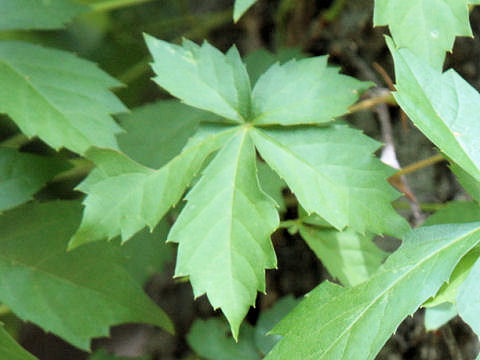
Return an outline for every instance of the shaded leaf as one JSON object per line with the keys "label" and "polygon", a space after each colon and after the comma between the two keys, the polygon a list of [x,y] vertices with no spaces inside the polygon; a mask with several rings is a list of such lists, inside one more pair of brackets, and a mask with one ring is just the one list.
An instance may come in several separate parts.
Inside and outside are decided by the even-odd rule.
{"label": "shaded leaf", "polygon": [[81,349],[88,349],[91,337],[107,336],[110,326],[127,322],[138,322],[156,325],[172,331],[173,327],[166,315],[150,300],[121,264],[123,260],[119,253],[110,244],[102,242],[90,244],[73,251],[65,252],[68,240],[73,233],[80,219],[81,208],[78,202],[52,202],[41,204],[29,204],[6,213],[0,217],[0,300],[22,319],[34,322],[48,332],[52,332]]}
{"label": "shaded leaf", "polygon": [[268,69],[257,81],[252,93],[253,123],[257,125],[267,125],[276,124],[285,125],[314,124],[331,122],[335,118],[348,112],[348,107],[358,99],[360,92],[369,88],[372,84],[338,73],[338,68],[332,67],[327,67],[327,56],[322,56],[290,61],[283,65],[275,64]]}
{"label": "shaded leaf", "polygon": [[2,0],[0,3],[0,30],[20,30],[43,29],[55,29],[63,27],[65,23],[69,22],[74,17],[88,9],[87,7],[70,0],[53,0],[43,1],[21,0]]}
{"label": "shaded leaf", "polygon": [[18,344],[8,333],[3,327],[0,322],[0,358],[7,360],[39,360],[29,353]]}
{"label": "shaded leaf", "polygon": [[88,194],[84,202],[85,207],[83,219],[79,229],[70,242],[72,248],[88,242],[105,239],[112,239],[120,234],[124,242],[147,225],[152,229],[172,206],[180,200],[185,190],[201,167],[207,156],[218,149],[233,134],[232,128],[213,126],[205,126],[200,129],[179,154],[158,170],[154,170],[138,164],[121,153],[112,150],[92,149],[87,153],[87,157],[94,161],[97,167],[78,188]]}
{"label": "shaded leaf", "polygon": [[0,211],[7,210],[23,203],[31,199],[34,194],[39,190],[52,178],[57,174],[69,168],[69,164],[58,159],[45,157],[17,151],[18,150],[7,148],[0,148]]}
{"label": "shaded leaf", "polygon": [[395,49],[394,45],[390,39],[388,43],[395,61],[396,85],[397,91],[394,95],[397,101],[414,123],[440,150],[478,181],[480,181],[480,154],[478,150],[480,146],[480,122],[476,121],[480,108],[480,94],[452,69],[442,74],[427,65],[407,49]]}
{"label": "shaded leaf", "polygon": [[82,154],[91,146],[117,148],[115,136],[121,129],[108,114],[123,112],[127,108],[107,89],[121,84],[102,71],[94,64],[63,51],[45,48],[37,45],[12,41],[1,41],[0,46],[0,97],[0,113],[7,113],[27,137],[37,136],[55,149],[63,147]]}
{"label": "shaded leaf", "polygon": [[206,293],[213,308],[221,308],[231,326],[233,335],[237,339],[239,327],[250,306],[254,305],[257,291],[265,292],[265,269],[276,267],[276,258],[270,238],[271,233],[278,227],[279,220],[274,201],[259,188],[256,167],[256,156],[254,146],[246,128],[241,128],[234,136],[219,152],[204,171],[201,178],[186,196],[187,204],[176,221],[169,234],[168,241],[179,243],[175,276],[189,276],[196,298]]}
{"label": "shaded leaf", "polygon": [[152,67],[157,76],[152,79],[171,94],[189,105],[214,113],[238,123],[245,122],[250,116],[250,82],[244,65],[236,48],[232,47],[225,55],[205,41],[201,47],[185,39],[182,46],[174,45],[145,34],[145,40],[154,60]]}
{"label": "shaded leaf", "polygon": [[406,316],[413,313],[426,299],[434,294],[449,276],[458,260],[480,241],[480,223],[441,225],[419,228],[408,233],[399,249],[389,257],[376,274],[366,282],[351,288],[339,289],[326,282],[312,291],[300,305],[274,328],[273,332],[284,336],[267,357],[267,359],[323,359],[340,360],[353,359],[360,360],[373,359],[387,340]]}
{"label": "shaded leaf", "polygon": [[371,155],[378,147],[378,143],[355,130],[342,126],[324,128],[312,127],[299,127],[288,129],[254,130],[252,134],[255,144],[262,157],[285,181],[296,196],[302,206],[310,213],[314,212],[318,214],[339,230],[349,226],[359,232],[386,233],[399,236],[409,229],[405,220],[394,211],[390,202],[399,195],[385,180],[393,171]]}
{"label": "shaded leaf", "polygon": [[438,70],[442,69],[446,50],[451,52],[456,36],[472,36],[469,20],[468,0],[375,0],[374,26],[388,25],[393,38],[398,46],[408,48],[424,62]]}
{"label": "shaded leaf", "polygon": [[134,357],[136,358],[128,357],[119,357],[112,355],[109,354],[103,350],[98,350],[100,351],[97,351],[88,358],[88,360],[147,360],[150,358],[148,357]]}

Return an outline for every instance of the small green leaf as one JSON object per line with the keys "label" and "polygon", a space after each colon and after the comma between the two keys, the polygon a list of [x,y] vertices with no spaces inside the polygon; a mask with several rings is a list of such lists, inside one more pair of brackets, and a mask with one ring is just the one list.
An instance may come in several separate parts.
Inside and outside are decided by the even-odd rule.
{"label": "small green leaf", "polygon": [[388,25],[396,44],[400,47],[409,49],[427,64],[438,70],[442,69],[446,50],[451,52],[456,36],[472,36],[469,20],[468,0],[375,0],[374,26]]}
{"label": "small green leaf", "polygon": [[152,67],[157,76],[153,78],[157,84],[187,104],[205,110],[210,111],[237,123],[245,122],[250,116],[250,81],[244,65],[236,48],[232,47],[225,55],[205,41],[201,47],[187,40],[183,41],[183,46],[174,45],[145,34],[145,40],[154,60]]}
{"label": "small green leaf", "polygon": [[61,28],[74,17],[88,9],[89,8],[70,0],[53,0],[43,1],[21,0],[1,0],[0,5],[0,30],[20,30],[43,29],[54,29]]}
{"label": "small green leaf", "polygon": [[435,306],[427,308],[425,312],[425,319],[424,324],[427,331],[437,330],[438,329],[449,321],[457,315],[457,311],[455,307],[452,303],[445,302]]}
{"label": "small green leaf", "polygon": [[308,297],[291,313],[274,328],[273,332],[284,336],[265,359],[340,360],[372,360],[387,340],[406,316],[413,313],[428,297],[432,296],[449,276],[459,259],[480,241],[480,222],[467,224],[440,225],[416,229],[407,234],[400,248],[390,256],[376,274],[367,281],[352,288],[343,289],[322,284],[310,293]]}
{"label": "small green leaf", "polygon": [[52,178],[60,172],[69,169],[69,164],[57,159],[20,152],[14,149],[6,148],[0,148],[0,212],[12,208],[25,202],[31,199],[34,194],[39,190]]}
{"label": "small green leaf", "polygon": [[304,208],[310,213],[314,212],[318,214],[339,230],[349,226],[361,233],[368,231],[375,233],[386,233],[400,237],[409,227],[405,220],[394,211],[390,202],[399,195],[385,180],[392,172],[389,168],[371,155],[378,147],[378,143],[355,130],[342,126],[324,128],[314,127],[298,127],[286,129],[253,130],[252,135],[256,146],[262,157],[286,182]]}
{"label": "small green leaf", "polygon": [[143,166],[133,161],[123,154],[112,150],[98,149],[92,149],[87,153],[87,157],[94,161],[97,167],[77,189],[89,194],[84,201],[85,209],[81,225],[77,232],[71,240],[70,247],[72,248],[88,242],[105,239],[111,239],[121,234],[123,242],[148,225],[152,230],[169,209],[177,203],[207,157],[216,150],[232,135],[234,128],[227,128],[213,125],[201,127],[195,136],[188,142],[183,151],[158,170],[154,170]]}
{"label": "small green leaf", "polygon": [[480,112],[480,96],[478,92],[454,71],[450,70],[442,74],[427,65],[407,49],[396,49],[392,41],[388,40],[389,46],[394,58],[395,66],[397,92],[394,94],[397,101],[418,128],[444,153],[478,181],[480,181],[480,154],[478,150],[480,145],[480,122],[475,120]]}
{"label": "small green leaf", "polygon": [[237,22],[241,17],[257,0],[235,0],[234,7],[234,12],[233,17],[235,22]]}
{"label": "small green leaf", "polygon": [[242,128],[219,152],[205,170],[200,180],[186,196],[187,203],[171,230],[167,241],[179,243],[175,276],[189,276],[196,298],[206,293],[213,308],[221,308],[231,326],[233,335],[237,339],[239,327],[250,306],[254,305],[257,291],[265,292],[265,270],[276,267],[276,258],[270,238],[271,233],[278,227],[279,220],[274,201],[260,189],[257,176],[255,148],[247,130]]}
{"label": "small green leaf", "polygon": [[159,168],[180,153],[187,141],[196,131],[200,122],[218,119],[215,115],[201,111],[181,103],[175,100],[165,100],[132,109],[131,113],[119,116],[119,122],[126,132],[120,134],[117,138],[120,148],[124,152],[132,159],[146,166],[153,168]]}
{"label": "small green leaf", "polygon": [[461,168],[461,167],[454,163],[450,164],[450,169],[453,171],[462,187],[478,202],[480,202],[480,182],[468,173]]}
{"label": "small green leaf", "polygon": [[18,344],[8,333],[3,327],[3,324],[0,323],[0,358],[7,360],[39,360],[29,353]]}
{"label": "small green leaf", "polygon": [[478,285],[478,280],[480,276],[480,260],[477,260],[467,277],[458,290],[458,295],[456,301],[458,313],[462,318],[472,329],[477,335],[480,335],[480,289]]}
{"label": "small green leaf", "polygon": [[322,56],[290,61],[282,65],[276,64],[270,67],[257,81],[252,93],[253,123],[257,125],[269,125],[276,124],[285,125],[314,124],[331,122],[338,116],[348,113],[348,107],[358,99],[359,93],[372,85],[371,83],[363,82],[351,77],[337,73],[339,68],[327,67],[327,56]]}
{"label": "small green leaf", "polygon": [[127,322],[138,322],[152,324],[173,331],[173,327],[166,314],[150,300],[121,264],[123,259],[113,246],[104,242],[90,244],[69,252],[64,250],[80,219],[81,209],[79,202],[62,202],[58,201],[41,204],[29,204],[6,213],[0,217],[0,301],[9,307],[18,316],[24,320],[32,321],[48,332],[52,332],[81,349],[88,349],[91,337],[107,336],[110,326]]}
{"label": "small green leaf", "polygon": [[387,255],[374,244],[372,235],[361,235],[350,229],[340,232],[334,229],[319,229],[312,227],[303,225],[298,228],[301,235],[308,245],[322,262],[333,277],[339,279],[345,286],[354,286],[368,279],[379,267]]}
{"label": "small green leaf", "polygon": [[6,113],[19,126],[23,133],[30,137],[37,136],[55,149],[63,147],[82,154],[91,146],[96,146],[117,149],[115,134],[122,130],[114,121],[109,114],[123,112],[127,108],[107,89],[121,84],[93,64],[64,51],[45,48],[40,46],[21,42],[1,41],[0,46],[0,88],[0,113]]}
{"label": "small green leaf", "polygon": [[229,335],[228,326],[225,322],[218,318],[213,318],[206,320],[196,320],[187,336],[187,342],[194,351],[203,358],[210,360],[261,360],[255,348],[253,339],[254,331],[251,325],[246,323],[241,325],[239,341],[237,342]]}
{"label": "small green leaf", "polygon": [[283,180],[264,162],[257,161],[257,166],[259,181],[262,189],[277,203],[279,212],[284,212],[287,210],[283,194],[283,191],[287,186]]}

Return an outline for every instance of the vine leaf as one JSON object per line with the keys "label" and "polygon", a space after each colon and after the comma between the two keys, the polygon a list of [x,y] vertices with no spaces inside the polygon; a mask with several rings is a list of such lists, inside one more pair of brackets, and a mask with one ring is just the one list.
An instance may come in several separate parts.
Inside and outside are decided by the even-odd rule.
{"label": "vine leaf", "polygon": [[285,181],[307,212],[311,213],[315,212],[340,231],[348,225],[362,234],[368,231],[378,234],[383,233],[400,236],[410,228],[405,220],[395,212],[390,203],[399,194],[384,180],[394,172],[371,155],[378,147],[378,143],[355,130],[342,126],[333,126],[328,128],[310,127],[301,127],[265,130],[253,129],[252,134],[256,146],[262,157]]}
{"label": "vine leaf", "polygon": [[[173,327],[166,314],[151,301],[122,265],[123,259],[113,246],[105,242],[99,242],[87,245],[73,251],[65,252],[66,245],[79,222],[81,208],[79,202],[62,202],[58,201],[41,204],[28,204],[6,213],[0,217],[0,301],[9,307],[20,318],[36,323],[46,331],[52,332],[79,348],[88,350],[91,337],[106,336],[110,326],[127,322],[140,322],[162,327],[169,331],[173,331]],[[23,225],[28,222],[28,229]]]}
{"label": "vine leaf", "polygon": [[212,112],[228,119],[232,122],[242,123],[249,119],[251,95],[250,81],[245,67],[236,48],[232,47],[225,55],[205,41],[201,46],[184,39],[182,46],[174,45],[145,34],[145,40],[154,60],[152,67],[157,76],[152,79],[171,94],[189,105]]}
{"label": "vine leaf", "polygon": [[348,107],[358,99],[359,93],[370,87],[373,83],[360,81],[354,78],[338,73],[338,68],[332,67],[327,67],[327,56],[322,56],[298,60],[292,60],[282,65],[274,64],[258,79],[252,92],[253,120],[254,125],[270,125],[274,124],[289,125],[327,123],[333,121],[337,117],[348,112]]}
{"label": "vine leaf", "polygon": [[451,52],[456,36],[472,36],[469,19],[468,0],[375,0],[374,26],[388,25],[391,33],[396,44],[400,47],[409,49],[427,64],[440,71],[443,65],[446,50]]}
{"label": "vine leaf", "polygon": [[207,156],[218,149],[233,133],[234,129],[211,125],[202,127],[179,154],[158,170],[145,167],[135,162],[122,153],[112,150],[93,148],[87,152],[87,156],[98,166],[78,188],[88,195],[84,201],[85,209],[81,224],[77,232],[72,238],[69,245],[70,249],[88,242],[114,238],[120,234],[123,242],[148,225],[152,230],[167,211],[179,201],[185,190],[201,167]]}
{"label": "vine leaf", "polygon": [[394,95],[397,101],[418,128],[454,162],[478,181],[480,180],[480,123],[476,119],[480,109],[480,94],[453,70],[449,70],[443,74],[426,65],[423,61],[407,49],[396,49],[391,39],[386,39],[394,58],[397,91]]}
{"label": "vine leaf", "polygon": [[257,0],[235,0],[233,17],[235,22],[239,22],[238,21],[241,17]]}
{"label": "vine leaf", "polygon": [[0,358],[4,359],[15,360],[39,360],[29,353],[18,344],[8,333],[0,322]]}
{"label": "vine leaf", "polygon": [[37,136],[55,149],[63,147],[82,154],[91,146],[117,148],[115,137],[121,130],[109,114],[123,112],[127,108],[107,89],[121,84],[99,69],[93,64],[64,51],[49,49],[37,45],[12,41],[1,41],[0,46],[0,97],[0,113],[6,113],[19,127],[23,133],[30,137]]}
{"label": "vine leaf", "polygon": [[0,148],[0,212],[17,206],[31,199],[34,194],[39,190],[52,178],[57,174],[69,168],[68,163],[58,159],[41,156],[20,152],[14,149],[6,148]]}
{"label": "vine leaf", "polygon": [[480,223],[441,225],[419,228],[408,233],[399,249],[388,258],[385,263],[374,276],[367,281],[355,287],[343,289],[326,281],[312,291],[300,305],[274,328],[272,332],[284,336],[269,354],[266,359],[290,359],[294,358],[322,360],[344,360],[348,359],[365,360],[372,360],[386,341],[406,316],[413,313],[423,302],[435,293],[449,276],[459,259],[475,246],[480,240]]}
{"label": "vine leaf", "polygon": [[69,0],[56,0],[42,1],[20,0],[1,0],[0,5],[0,30],[20,30],[43,29],[55,29],[63,27],[65,23],[81,13],[89,9],[87,7]]}
{"label": "vine leaf", "polygon": [[219,152],[205,170],[200,180],[186,196],[187,203],[169,233],[168,241],[179,243],[175,276],[189,276],[196,298],[206,293],[212,306],[221,309],[231,325],[233,336],[237,338],[240,325],[250,306],[254,306],[257,290],[265,293],[265,269],[276,267],[276,258],[269,236],[278,226],[279,220],[274,201],[260,189],[257,176],[255,148],[246,128],[241,128]]}

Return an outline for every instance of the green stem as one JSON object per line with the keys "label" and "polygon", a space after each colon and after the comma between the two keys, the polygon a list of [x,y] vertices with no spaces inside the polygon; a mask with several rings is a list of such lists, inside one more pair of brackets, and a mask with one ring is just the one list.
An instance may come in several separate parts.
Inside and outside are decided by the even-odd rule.
{"label": "green stem", "polygon": [[[441,203],[420,203],[419,205],[421,210],[424,211],[432,212],[433,211],[437,211],[443,209],[447,206],[447,204]],[[395,201],[397,202],[393,202],[393,206],[395,209],[402,210],[410,209],[410,204],[404,201]]]}
{"label": "green stem", "polygon": [[445,160],[444,156],[440,153],[438,154],[423,160],[416,162],[405,167],[400,170],[390,177],[392,178],[412,173],[424,168]]}
{"label": "green stem", "polygon": [[92,4],[90,6],[93,12],[94,11],[99,12],[116,10],[117,9],[126,7],[133,6],[152,1],[154,0],[106,0],[104,1]]}

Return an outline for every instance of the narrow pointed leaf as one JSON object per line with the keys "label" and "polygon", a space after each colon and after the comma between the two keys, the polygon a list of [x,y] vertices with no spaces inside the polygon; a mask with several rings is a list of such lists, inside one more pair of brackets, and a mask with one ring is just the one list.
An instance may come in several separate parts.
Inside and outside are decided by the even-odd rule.
{"label": "narrow pointed leaf", "polygon": [[302,206],[310,213],[314,212],[318,214],[339,230],[348,225],[359,232],[385,233],[400,236],[409,229],[406,221],[395,212],[389,203],[399,195],[385,180],[392,172],[389,168],[371,155],[378,147],[378,143],[355,130],[342,126],[325,128],[311,127],[300,127],[289,129],[255,130],[252,134],[255,144],[261,155],[266,161],[285,181],[296,196]]}
{"label": "narrow pointed leaf", "polygon": [[478,181],[480,181],[480,154],[478,150],[480,146],[480,123],[477,119],[480,112],[480,94],[452,69],[442,74],[427,65],[407,49],[395,49],[393,42],[389,40],[389,46],[395,60],[396,85],[397,91],[394,95],[397,101],[418,128],[443,152],[454,162]]}
{"label": "narrow pointed leaf", "polygon": [[257,0],[235,0],[233,17],[235,22],[237,22],[241,17]]}
{"label": "narrow pointed leaf", "polygon": [[225,55],[205,41],[201,47],[185,39],[183,46],[171,44],[145,34],[145,40],[154,60],[152,67],[156,75],[153,80],[164,89],[187,104],[201,109],[213,112],[234,122],[241,123],[248,119],[250,108],[250,84],[247,72],[237,51],[234,47]]}
{"label": "narrow pointed leaf", "polygon": [[69,169],[69,164],[57,159],[20,152],[14,149],[6,148],[0,148],[0,212],[21,204],[31,199],[34,194],[39,190],[52,178],[60,172]]}
{"label": "narrow pointed leaf", "polygon": [[443,225],[421,228],[412,231],[406,236],[402,245],[385,263],[371,279],[355,287],[337,291],[333,296],[325,296],[322,284],[315,290],[288,316],[272,332],[285,336],[265,359],[286,359],[345,360],[349,359],[364,360],[372,360],[404,318],[415,311],[428,297],[432,296],[449,276],[458,260],[480,241],[480,222],[467,224]]}
{"label": "narrow pointed leaf", "polygon": [[87,10],[87,7],[70,0],[55,0],[43,1],[21,0],[1,0],[0,5],[0,30],[20,30],[43,29],[56,29],[62,27],[75,16]]}
{"label": "narrow pointed leaf", "polygon": [[0,323],[0,358],[7,360],[39,360],[29,353],[18,344],[8,333]]}
{"label": "narrow pointed leaf", "polygon": [[218,149],[232,134],[234,129],[215,126],[205,126],[189,141],[183,151],[158,170],[147,168],[133,161],[123,154],[112,150],[98,149],[92,149],[87,153],[87,157],[94,161],[97,167],[77,189],[89,194],[84,201],[85,209],[81,225],[77,232],[71,240],[70,247],[72,248],[88,242],[105,239],[112,239],[120,234],[124,242],[147,225],[152,228],[156,225],[169,209],[179,201],[187,187],[200,169],[207,156]]}
{"label": "narrow pointed leaf", "polygon": [[446,50],[451,52],[456,36],[472,36],[469,20],[468,0],[375,0],[374,26],[388,25],[396,44],[400,47],[405,47],[409,49],[426,63],[438,70],[442,69]]}
{"label": "narrow pointed leaf", "polygon": [[169,234],[169,241],[179,243],[175,276],[189,276],[196,297],[206,293],[213,307],[221,309],[230,323],[234,337],[237,338],[239,327],[250,306],[254,305],[257,291],[265,292],[265,269],[276,267],[276,258],[270,238],[271,233],[277,228],[279,220],[274,201],[259,188],[256,169],[256,156],[253,144],[246,129],[241,129],[235,135],[220,151],[205,170],[200,180],[187,195],[187,203]]}
{"label": "narrow pointed leaf", "polygon": [[290,125],[324,123],[331,122],[335,118],[348,112],[348,107],[358,99],[360,92],[370,87],[370,83],[360,81],[354,78],[338,73],[338,68],[332,67],[327,67],[327,56],[292,60],[283,65],[275,64],[268,69],[257,81],[252,93],[253,117],[253,123],[259,125],[269,125],[273,124]]}
{"label": "narrow pointed leaf", "polygon": [[301,225],[299,230],[302,237],[322,262],[333,277],[339,279],[345,286],[354,286],[368,279],[379,267],[387,255],[374,244],[372,235],[361,235],[350,229],[340,232],[334,229],[322,229]]}
{"label": "narrow pointed leaf", "polygon": [[462,318],[473,330],[476,334],[480,336],[480,289],[478,285],[478,281],[480,277],[480,260],[477,260],[467,277],[458,290],[458,295],[456,301],[458,313]]}
{"label": "narrow pointed leaf", "polygon": [[9,307],[16,315],[25,320],[31,321],[42,327],[45,331],[52,332],[79,348],[88,349],[91,337],[107,336],[110,326],[127,322],[138,322],[156,325],[172,331],[173,327],[166,315],[151,301],[123,267],[123,259],[113,246],[105,242],[90,244],[70,252],[65,251],[69,239],[79,222],[81,211],[80,203],[75,202],[52,202],[43,204],[28,204],[4,214],[0,219],[0,301]]}
{"label": "narrow pointed leaf", "polygon": [[21,42],[3,41],[0,45],[0,86],[0,113],[6,113],[19,126],[23,133],[30,137],[37,136],[55,149],[63,147],[82,154],[91,146],[117,148],[115,135],[122,130],[114,121],[109,114],[122,112],[126,110],[123,104],[107,89],[121,84],[99,69],[94,64],[63,51],[45,48],[40,46]]}

